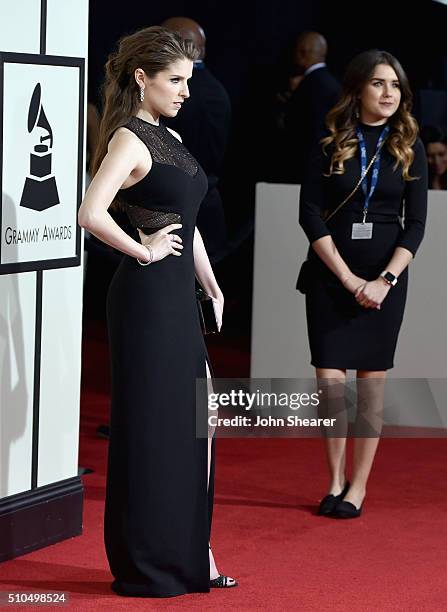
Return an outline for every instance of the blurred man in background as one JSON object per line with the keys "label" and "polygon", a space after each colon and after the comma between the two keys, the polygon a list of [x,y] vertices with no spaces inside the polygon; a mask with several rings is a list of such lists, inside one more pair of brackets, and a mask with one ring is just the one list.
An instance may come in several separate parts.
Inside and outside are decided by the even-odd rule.
{"label": "blurred man in background", "polygon": [[283,150],[284,160],[283,169],[284,173],[283,180],[292,183],[301,183],[306,173],[307,167],[312,149],[324,135],[326,114],[335,105],[340,93],[340,86],[338,82],[326,67],[327,44],[325,38],[317,32],[310,31],[300,34],[296,41],[293,54],[294,71],[289,80],[289,90],[282,95],[283,111]]}
{"label": "blurred man in background", "polygon": [[224,211],[221,196],[218,189],[218,182],[221,175],[226,145],[230,126],[231,108],[229,97],[222,84],[213,75],[204,64],[206,39],[204,31],[198,23],[191,19],[183,17],[174,17],[166,20],[161,25],[180,34],[183,38],[192,40],[200,52],[199,59],[194,62],[193,74],[189,82],[190,97],[183,106],[177,117],[165,122],[179,133],[185,145],[202,166],[208,178],[209,188],[200,208],[197,224],[201,233],[211,262],[216,263],[225,256],[227,248],[227,235]]}

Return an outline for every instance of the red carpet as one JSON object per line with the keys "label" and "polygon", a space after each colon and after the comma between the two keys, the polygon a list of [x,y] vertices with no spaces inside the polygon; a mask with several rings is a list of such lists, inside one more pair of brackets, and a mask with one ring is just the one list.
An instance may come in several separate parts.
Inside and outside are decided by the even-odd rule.
{"label": "red carpet", "polygon": [[[96,426],[107,419],[107,359],[103,334],[87,329],[89,341],[84,344],[84,368],[81,427],[80,465],[94,468],[94,473],[83,476],[85,487],[84,535],[1,564],[0,591],[67,590],[70,594],[69,610],[215,610],[387,611],[423,612],[446,609],[447,583],[445,578],[447,540],[446,439],[385,439],[381,441],[362,517],[351,522],[322,518],[315,516],[316,502],[324,493],[327,482],[322,441],[314,439],[221,439],[217,441],[216,501],[213,528],[213,546],[221,571],[238,577],[239,588],[164,600],[119,598],[110,591],[111,578],[103,548],[102,535],[106,442],[95,437]],[[222,339],[215,340],[210,349],[217,376],[229,369],[248,376],[248,349],[239,342]]]}

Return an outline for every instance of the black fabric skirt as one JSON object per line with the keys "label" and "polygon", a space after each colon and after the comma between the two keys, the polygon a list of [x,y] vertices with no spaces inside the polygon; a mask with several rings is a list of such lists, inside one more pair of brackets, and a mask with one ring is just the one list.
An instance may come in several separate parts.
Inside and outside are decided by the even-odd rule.
{"label": "black fabric skirt", "polygon": [[[349,369],[373,371],[380,371],[392,368],[394,364],[394,356],[399,333],[403,318],[406,300],[408,275],[407,269],[400,275],[397,285],[391,288],[380,309],[367,309],[357,304],[354,295],[347,291],[340,282],[311,249],[312,274],[306,297],[306,309],[309,341],[311,353],[311,365],[320,368]],[[386,267],[392,256],[402,227],[397,220],[389,222],[374,222],[372,240],[352,240],[351,233],[353,219],[351,215],[340,215],[339,219],[330,228],[332,237],[341,255],[353,273],[367,280],[375,280]]]}
{"label": "black fabric skirt", "polygon": [[195,295],[195,281],[191,243],[182,258],[168,257],[148,267],[140,266],[133,257],[124,256],[111,282],[107,299],[107,316],[112,377],[112,395],[104,528],[105,545],[111,571],[115,579],[111,587],[118,594],[128,596],[167,597],[188,593],[209,591],[209,542],[213,504],[214,446],[213,440],[209,488],[207,484],[208,440],[196,437],[196,378],[205,378],[208,356],[200,326]]}

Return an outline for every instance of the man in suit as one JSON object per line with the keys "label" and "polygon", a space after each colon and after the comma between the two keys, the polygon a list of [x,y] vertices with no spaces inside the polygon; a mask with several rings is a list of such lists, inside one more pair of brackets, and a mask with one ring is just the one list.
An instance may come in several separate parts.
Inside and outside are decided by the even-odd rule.
{"label": "man in suit", "polygon": [[206,40],[205,33],[199,24],[191,19],[182,17],[172,17],[163,22],[162,26],[179,33],[183,38],[192,40],[200,52],[199,59],[194,62],[193,74],[189,82],[190,97],[183,106],[181,111],[176,118],[166,121],[167,125],[178,131],[186,147],[199,162],[203,168],[208,178],[209,188],[200,208],[197,223],[212,263],[216,263],[225,256],[227,247],[227,235],[223,205],[217,185],[221,174],[231,118],[231,107],[229,97],[222,84],[213,75],[204,64]]}
{"label": "man in suit", "polygon": [[284,129],[284,161],[285,179],[292,183],[301,183],[305,176],[312,149],[324,135],[325,127],[325,117],[328,112],[335,104],[340,94],[340,86],[338,82],[326,67],[327,43],[323,36],[317,32],[304,32],[298,38],[295,45],[293,58],[295,73],[290,79],[288,96],[285,102],[283,123]]}

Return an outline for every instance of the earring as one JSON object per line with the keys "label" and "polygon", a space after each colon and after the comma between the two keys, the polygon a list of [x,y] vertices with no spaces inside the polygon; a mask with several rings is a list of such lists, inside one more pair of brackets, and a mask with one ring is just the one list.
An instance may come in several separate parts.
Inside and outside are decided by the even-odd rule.
{"label": "earring", "polygon": [[144,89],[141,85],[140,87],[140,101],[142,102],[144,99]]}

